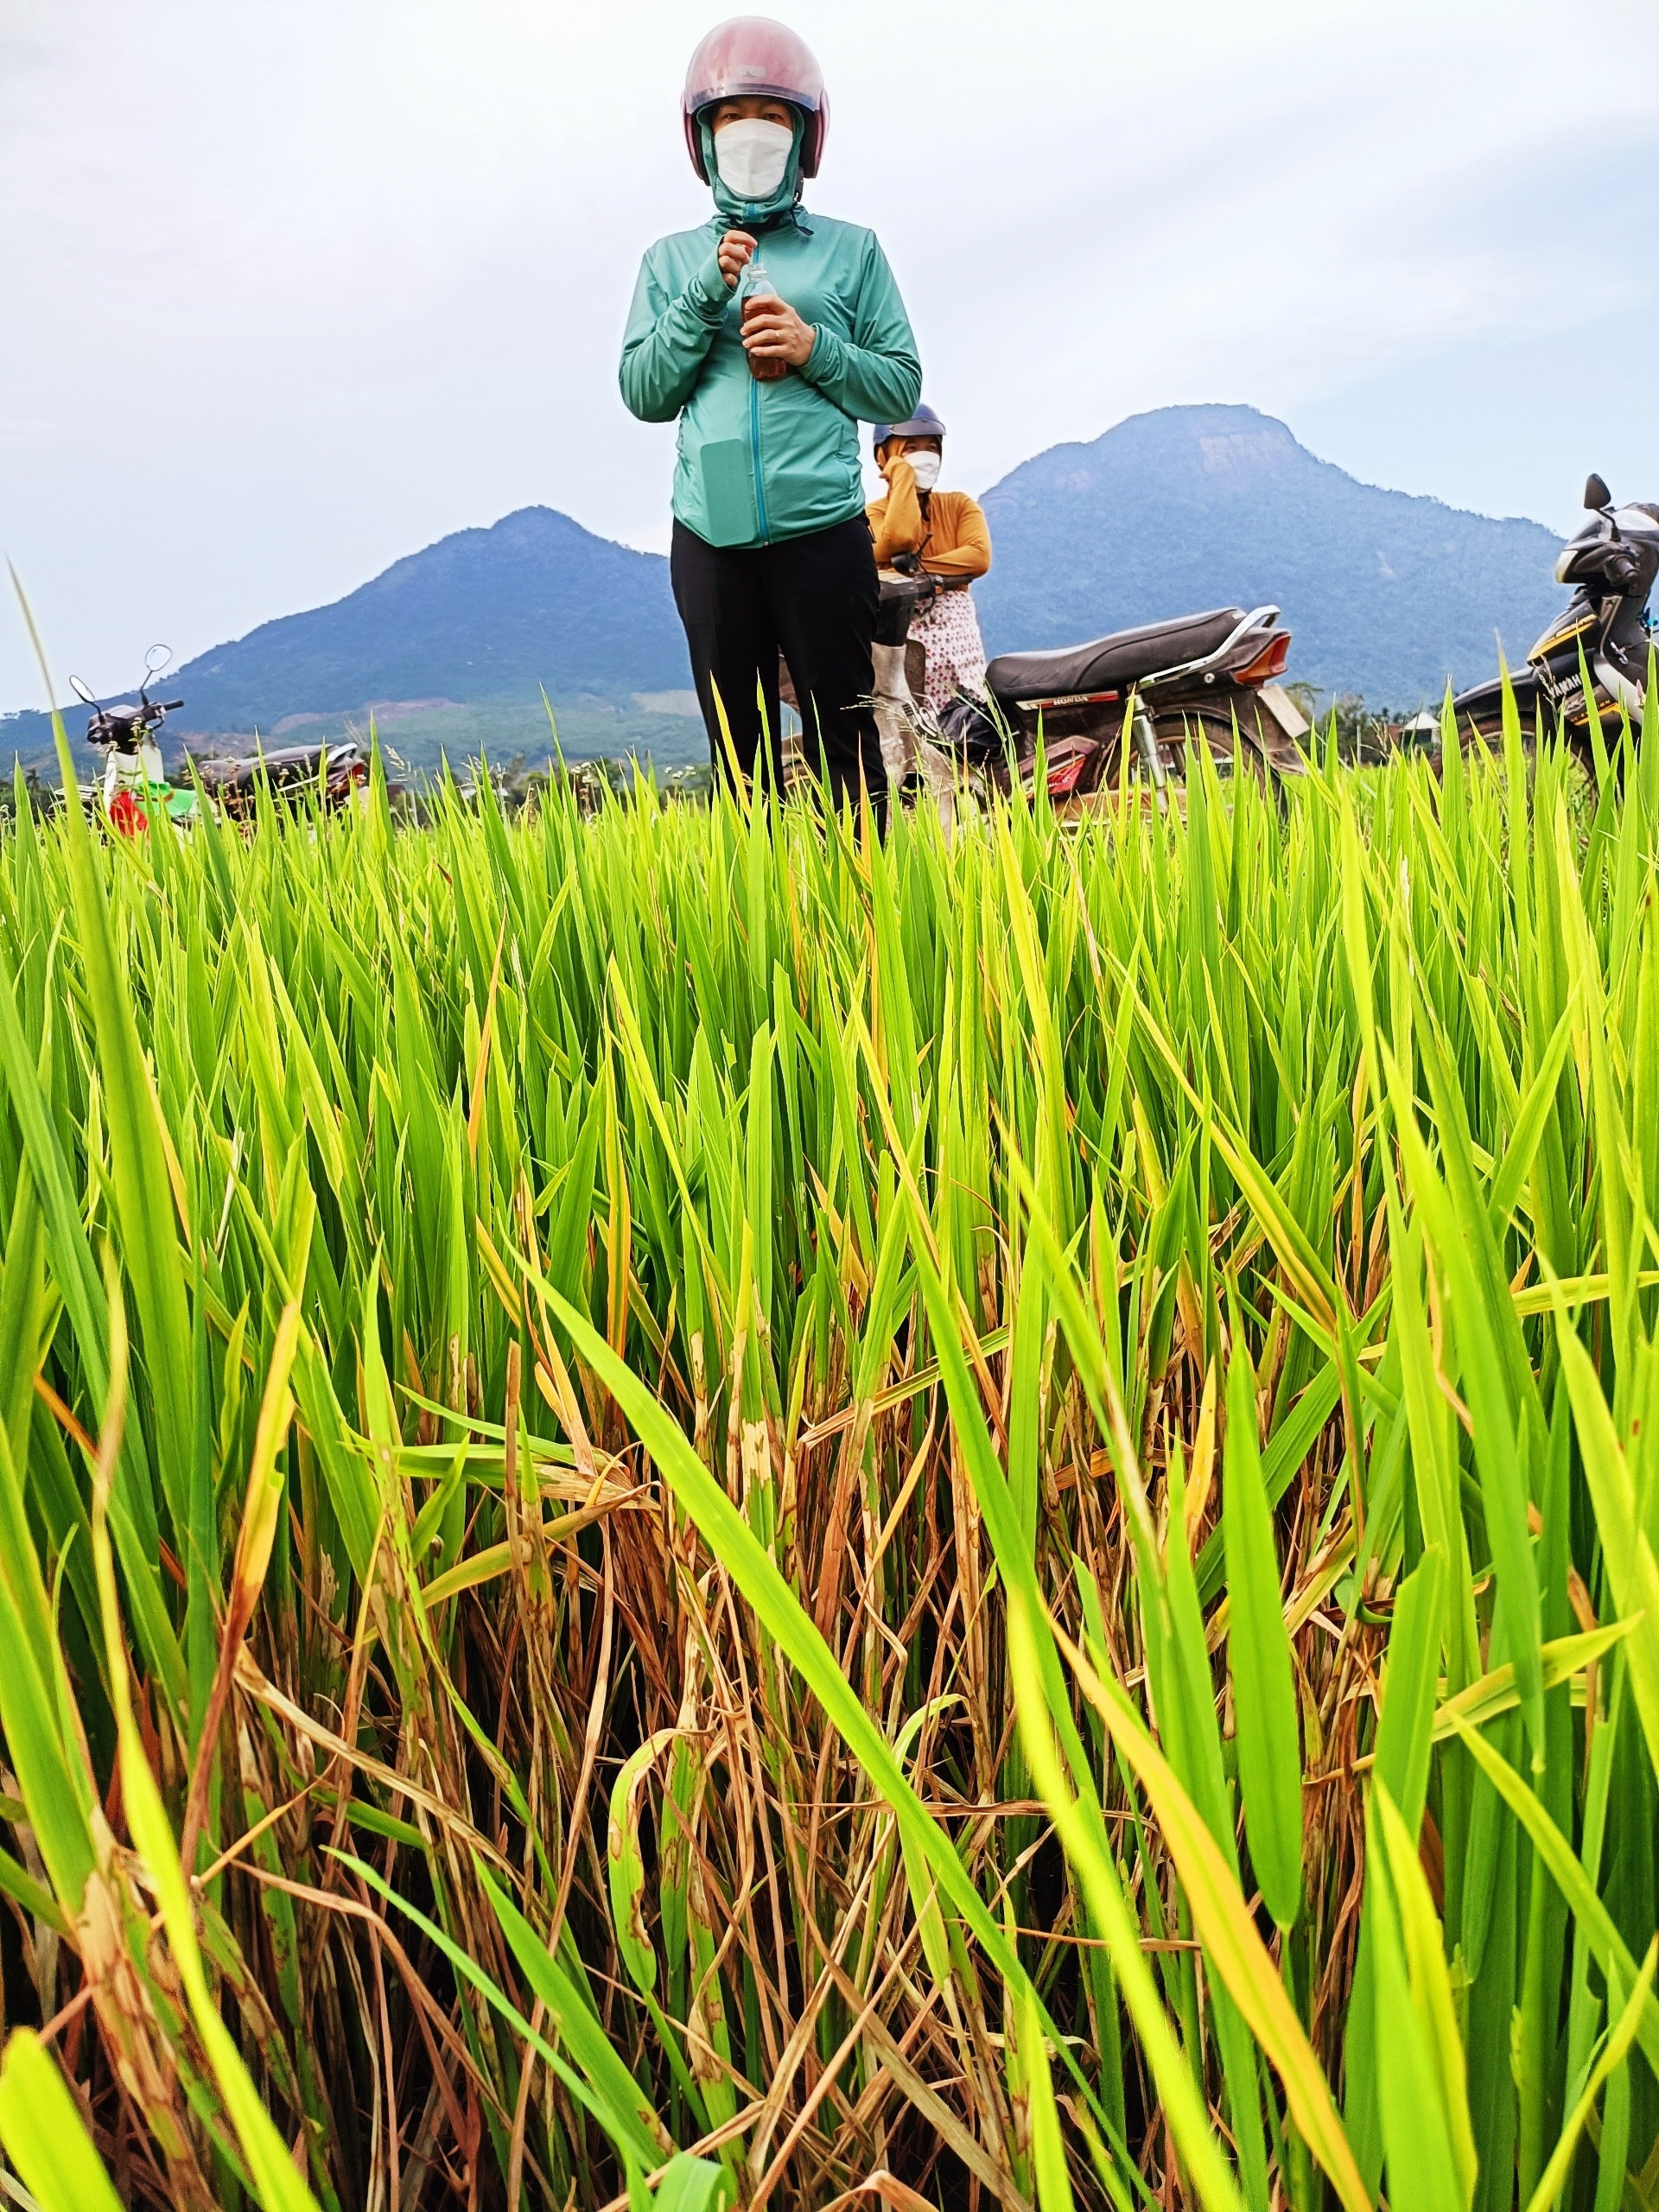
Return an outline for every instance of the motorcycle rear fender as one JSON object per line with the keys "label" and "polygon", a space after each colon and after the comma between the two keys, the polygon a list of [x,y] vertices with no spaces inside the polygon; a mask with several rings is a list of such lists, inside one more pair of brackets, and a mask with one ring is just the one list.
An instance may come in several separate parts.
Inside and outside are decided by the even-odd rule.
{"label": "motorcycle rear fender", "polygon": [[1261,688],[1256,696],[1274,718],[1283,734],[1295,743],[1301,743],[1310,734],[1310,722],[1283,688],[1277,684],[1268,684]]}

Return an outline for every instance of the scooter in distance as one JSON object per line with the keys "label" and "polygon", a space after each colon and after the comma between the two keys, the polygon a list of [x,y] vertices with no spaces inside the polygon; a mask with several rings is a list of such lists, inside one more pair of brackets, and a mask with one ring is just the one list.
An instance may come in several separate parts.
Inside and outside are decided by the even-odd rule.
{"label": "scooter in distance", "polygon": [[163,671],[171,657],[166,647],[151,647],[137,702],[105,707],[77,675],[69,679],[78,698],[93,709],[86,732],[87,742],[106,754],[100,795],[110,826],[124,836],[135,836],[148,827],[152,812],[187,832],[198,817],[198,795],[195,789],[169,783],[156,736],[167,715],[182,707],[184,701],[159,702],[149,699],[148,685]]}
{"label": "scooter in distance", "polygon": [[331,744],[308,744],[237,756],[210,757],[199,761],[197,772],[207,790],[226,818],[243,823],[254,819],[260,785],[293,800],[320,797],[323,808],[332,811],[365,802],[369,781],[369,760],[362,745],[350,740]]}
{"label": "scooter in distance", "polygon": [[[107,821],[121,834],[133,836],[146,829],[153,811],[187,831],[200,817],[198,788],[169,782],[156,736],[167,715],[183,708],[183,700],[151,701],[148,689],[172,657],[166,647],[157,646],[146,657],[146,676],[136,702],[104,707],[78,676],[69,679],[76,696],[93,710],[86,729],[86,741],[108,756],[99,791]],[[195,762],[200,788],[226,819],[242,823],[253,818],[261,786],[294,800],[316,796],[329,811],[363,802],[369,781],[369,761],[363,745],[350,740],[334,744],[308,744],[237,755],[210,755]]]}
{"label": "scooter in distance", "polygon": [[[1130,772],[1148,779],[1161,800],[1167,784],[1185,779],[1191,747],[1203,742],[1224,773],[1239,759],[1261,779],[1300,777],[1306,767],[1299,747],[1309,726],[1276,680],[1285,669],[1292,640],[1274,606],[1234,607],[1128,629],[1060,651],[999,655],[987,665],[987,702],[959,699],[937,719],[921,715],[913,767],[931,786],[939,779],[930,751],[940,748],[992,785],[1034,786],[1040,754],[1047,793],[1056,803],[1077,800],[1118,781],[1128,741]],[[908,620],[933,596],[931,578],[883,575],[877,635],[876,712],[888,753],[887,721],[899,725],[918,685],[906,666]]]}
{"label": "scooter in distance", "polygon": [[[1530,649],[1524,669],[1509,677],[1524,734],[1530,737],[1541,709],[1545,723],[1558,721],[1567,741],[1587,762],[1591,759],[1590,713],[1582,681],[1587,669],[1595,710],[1617,722],[1623,709],[1639,726],[1656,633],[1648,603],[1659,569],[1659,505],[1638,503],[1616,508],[1604,479],[1592,473],[1586,483],[1584,506],[1595,518],[1564,545],[1554,567],[1556,582],[1573,587],[1572,599]],[[1466,690],[1453,700],[1458,727],[1464,741],[1496,740],[1503,735],[1503,677]]]}

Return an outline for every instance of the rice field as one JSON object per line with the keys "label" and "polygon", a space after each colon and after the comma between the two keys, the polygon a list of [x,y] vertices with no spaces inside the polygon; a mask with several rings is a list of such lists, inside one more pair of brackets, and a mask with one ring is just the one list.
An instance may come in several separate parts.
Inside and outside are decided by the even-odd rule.
{"label": "rice field", "polygon": [[921,814],[877,842],[852,821],[611,799],[589,820],[556,791],[522,819],[447,791],[420,830],[367,811],[107,842],[76,812],[0,834],[0,2196],[46,2208],[809,2208],[1617,2212],[1659,2202],[1659,1570],[1658,700],[1593,779],[1551,746],[1354,776],[1329,755],[1284,801],[1204,765],[1182,815],[1121,805],[1077,828],[1015,800],[944,836]]}

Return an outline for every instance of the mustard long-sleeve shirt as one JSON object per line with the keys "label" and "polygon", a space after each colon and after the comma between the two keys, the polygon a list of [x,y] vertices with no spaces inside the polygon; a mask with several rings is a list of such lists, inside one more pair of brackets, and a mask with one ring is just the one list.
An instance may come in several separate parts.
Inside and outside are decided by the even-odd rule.
{"label": "mustard long-sleeve shirt", "polygon": [[868,505],[866,512],[874,537],[877,566],[890,565],[895,554],[918,553],[925,574],[964,582],[983,575],[991,565],[991,543],[984,514],[976,501],[964,493],[936,490],[929,495],[925,515],[912,469],[902,457],[893,466],[887,497]]}

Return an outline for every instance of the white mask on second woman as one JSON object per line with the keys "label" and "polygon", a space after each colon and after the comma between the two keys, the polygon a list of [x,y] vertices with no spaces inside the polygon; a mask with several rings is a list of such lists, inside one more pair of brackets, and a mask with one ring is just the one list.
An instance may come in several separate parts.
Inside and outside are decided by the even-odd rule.
{"label": "white mask on second woman", "polygon": [[937,486],[942,468],[942,455],[931,449],[923,448],[908,452],[902,457],[911,464],[918,492],[930,493]]}
{"label": "white mask on second woman", "polygon": [[715,137],[715,163],[721,181],[736,199],[762,203],[774,196],[783,181],[794,142],[792,130],[762,118],[740,118],[726,124]]}

